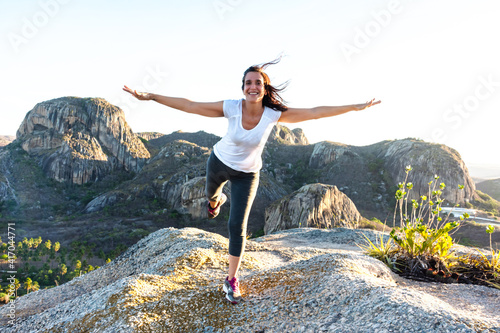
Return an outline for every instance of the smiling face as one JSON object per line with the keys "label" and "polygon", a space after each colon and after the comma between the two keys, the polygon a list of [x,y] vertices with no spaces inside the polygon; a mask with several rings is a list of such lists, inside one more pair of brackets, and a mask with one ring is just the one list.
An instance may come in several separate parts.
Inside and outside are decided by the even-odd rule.
{"label": "smiling face", "polygon": [[264,97],[265,93],[265,88],[264,79],[261,73],[257,72],[248,72],[245,76],[243,84],[243,92],[245,99],[249,102],[261,102]]}

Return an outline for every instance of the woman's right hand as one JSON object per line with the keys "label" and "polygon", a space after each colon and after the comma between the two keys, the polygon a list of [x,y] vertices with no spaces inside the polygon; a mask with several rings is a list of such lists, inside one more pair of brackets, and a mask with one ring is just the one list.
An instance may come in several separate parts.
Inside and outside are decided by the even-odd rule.
{"label": "woman's right hand", "polygon": [[153,98],[153,94],[149,93],[146,93],[138,92],[135,90],[130,89],[130,88],[125,85],[123,88],[123,90],[129,93],[139,100],[152,100]]}

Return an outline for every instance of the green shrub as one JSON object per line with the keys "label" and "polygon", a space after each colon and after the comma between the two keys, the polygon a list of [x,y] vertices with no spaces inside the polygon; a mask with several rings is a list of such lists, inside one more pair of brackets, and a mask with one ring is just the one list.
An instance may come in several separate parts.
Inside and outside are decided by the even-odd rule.
{"label": "green shrub", "polygon": [[[435,176],[433,180],[428,183],[428,195],[422,195],[419,200],[409,200],[414,185],[408,181],[408,173],[412,170],[411,166],[406,166],[406,177],[403,183],[399,183],[395,195],[396,202],[393,217],[394,228],[390,233],[390,239],[386,243],[380,235],[380,242],[372,243],[369,239],[363,247],[366,253],[386,263],[391,269],[409,276],[417,275],[429,268],[449,271],[450,265],[455,261],[455,256],[451,250],[453,243],[449,233],[460,226],[460,222],[447,222],[453,210],[448,213],[444,220],[441,215],[443,200],[441,196],[446,186],[443,182],[438,185],[439,176]],[[465,213],[461,216],[461,220],[467,219],[469,215]],[[399,223],[396,227],[396,219]],[[458,187],[463,190],[463,186]]]}

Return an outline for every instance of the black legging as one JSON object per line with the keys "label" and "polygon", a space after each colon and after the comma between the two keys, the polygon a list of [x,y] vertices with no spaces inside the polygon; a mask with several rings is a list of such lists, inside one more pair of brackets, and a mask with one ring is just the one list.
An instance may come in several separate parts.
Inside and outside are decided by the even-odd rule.
{"label": "black legging", "polygon": [[219,201],[222,193],[223,186],[230,180],[231,186],[231,191],[230,214],[228,223],[229,239],[229,254],[238,257],[242,254],[245,246],[247,223],[250,212],[257,190],[259,182],[259,172],[252,173],[248,173],[237,171],[227,166],[219,160],[212,151],[207,163],[206,182],[206,195],[210,201]]}

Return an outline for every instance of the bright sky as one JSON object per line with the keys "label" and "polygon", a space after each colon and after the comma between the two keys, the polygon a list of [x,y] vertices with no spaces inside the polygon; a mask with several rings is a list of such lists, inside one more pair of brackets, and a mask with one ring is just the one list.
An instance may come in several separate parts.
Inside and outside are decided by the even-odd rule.
{"label": "bright sky", "polygon": [[226,130],[226,121],[185,114],[151,102],[137,102],[121,90],[124,84],[135,89],[201,101],[212,101],[241,98],[241,76],[248,66],[272,60],[282,53],[284,57],[281,63],[268,69],[272,82],[278,84],[290,80],[289,88],[282,94],[292,107],[362,103],[372,98],[382,99],[382,104],[364,111],[289,126],[302,128],[311,143],[325,140],[354,145],[366,145],[385,140],[413,137],[445,144],[458,150],[468,166],[500,165],[498,150],[500,115],[500,49],[498,42],[500,3],[496,0],[344,0],[283,0],[99,1],[64,0],[14,1],[0,0],[0,46],[2,60],[0,64],[0,135],[14,135],[27,112],[39,102],[64,96],[101,97],[122,108],[129,124],[135,132],[154,131],[167,134],[177,130],[188,132],[202,130],[222,136]]}

